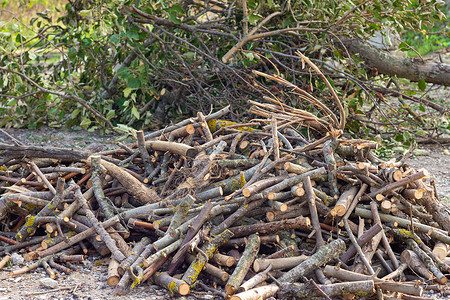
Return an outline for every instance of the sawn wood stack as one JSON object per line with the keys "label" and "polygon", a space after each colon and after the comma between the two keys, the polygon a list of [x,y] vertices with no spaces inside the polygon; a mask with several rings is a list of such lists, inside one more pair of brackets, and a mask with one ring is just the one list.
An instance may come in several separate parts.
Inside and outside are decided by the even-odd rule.
{"label": "sawn wood stack", "polygon": [[[378,158],[373,151],[380,145],[373,141],[350,139],[334,126],[282,104],[262,104],[254,102],[251,111],[259,117],[244,124],[226,121],[228,107],[207,116],[201,115],[147,135],[137,130],[133,144],[118,144],[116,149],[93,153],[83,150],[28,146],[17,143],[0,144],[0,171],[1,267],[14,276],[42,267],[51,278],[58,278],[58,274],[71,272],[74,266],[88,256],[110,257],[108,283],[116,294],[125,294],[136,286],[150,283],[164,287],[171,296],[209,292],[221,297],[234,299],[299,298],[352,298],[421,299],[432,290],[444,294],[449,271],[450,209],[440,201],[427,171],[414,169],[407,165],[407,156],[386,161]],[[26,266],[12,266],[7,262],[14,251],[20,253],[26,260]]]}

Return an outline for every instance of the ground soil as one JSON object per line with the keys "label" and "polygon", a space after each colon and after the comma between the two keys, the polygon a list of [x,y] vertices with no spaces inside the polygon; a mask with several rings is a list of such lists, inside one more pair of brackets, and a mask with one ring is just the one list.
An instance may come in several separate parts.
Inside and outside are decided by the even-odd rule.
{"label": "ground soil", "polygon": [[[6,268],[0,271],[0,300],[5,299],[156,299],[170,299],[165,290],[153,285],[149,286],[145,284],[136,288],[128,294],[123,296],[113,296],[113,289],[106,284],[108,258],[96,257],[91,257],[82,264],[78,265],[79,269],[68,275],[59,272],[56,278],[59,284],[59,289],[53,290],[44,287],[39,284],[38,280],[48,276],[41,268],[20,276],[12,277],[8,273],[17,267]],[[81,130],[42,128],[38,130],[12,129],[6,131],[15,138],[28,145],[33,145],[77,148],[82,149],[94,143],[100,144],[107,148],[115,148],[115,142],[118,136],[102,136],[97,133],[91,133]],[[416,168],[426,168],[435,180],[438,192],[442,199],[450,200],[450,155],[444,155],[444,149],[450,150],[450,145],[442,146],[426,146],[420,147],[426,151],[425,155],[417,156],[408,160],[408,164]],[[215,296],[193,292],[190,297],[173,297],[173,299],[214,299]],[[0,132],[0,142],[6,142],[10,139]]]}

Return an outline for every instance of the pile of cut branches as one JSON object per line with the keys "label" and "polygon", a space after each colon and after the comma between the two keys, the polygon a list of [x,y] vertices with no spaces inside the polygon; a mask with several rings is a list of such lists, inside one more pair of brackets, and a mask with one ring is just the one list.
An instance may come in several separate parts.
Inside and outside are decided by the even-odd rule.
{"label": "pile of cut branches", "polygon": [[[167,289],[170,294],[185,295],[203,290],[224,298],[241,299],[291,298],[314,297],[319,298],[388,296],[403,299],[417,299],[428,289],[443,291],[449,271],[450,211],[439,200],[426,170],[415,170],[406,164],[407,156],[397,160],[382,161],[372,151],[378,147],[377,142],[345,138],[342,134],[345,120],[342,109],[339,118],[323,104],[306,92],[291,85],[302,97],[320,110],[322,118],[268,97],[271,104],[254,102],[250,111],[260,117],[248,123],[235,123],[221,119],[228,113],[228,107],[207,116],[200,113],[196,117],[145,135],[143,131],[137,131],[135,144],[118,144],[117,149],[93,153],[88,151],[5,144],[0,144],[0,182],[3,193],[0,200],[2,269],[15,251],[21,253],[27,262],[25,266],[8,267],[12,277],[40,267],[57,280],[59,272],[70,273],[74,262],[86,259],[88,255],[111,256],[107,281],[116,294],[124,294],[136,286],[149,282]],[[288,86],[280,77],[257,73]]]}

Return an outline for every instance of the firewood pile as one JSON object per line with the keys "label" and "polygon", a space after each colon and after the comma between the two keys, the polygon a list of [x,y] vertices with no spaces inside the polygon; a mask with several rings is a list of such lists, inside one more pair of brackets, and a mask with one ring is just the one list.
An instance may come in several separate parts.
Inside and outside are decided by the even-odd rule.
{"label": "firewood pile", "polygon": [[[323,103],[315,102],[327,117],[322,118],[267,97],[271,104],[254,102],[250,112],[258,116],[249,123],[225,122],[228,107],[206,116],[199,112],[196,117],[145,135],[142,131],[135,132],[135,143],[127,145],[119,143],[116,149],[99,152],[0,143],[0,180],[3,193],[0,199],[1,241],[1,268],[5,269],[12,254],[20,252],[27,262],[25,266],[8,266],[11,277],[42,267],[51,278],[58,278],[58,273],[68,273],[89,255],[111,256],[107,279],[115,294],[124,295],[138,285],[155,284],[167,289],[168,295],[185,295],[206,292],[228,299],[305,298],[361,298],[418,299],[430,291],[444,293],[449,272],[450,218],[449,208],[440,202],[427,170],[415,170],[407,165],[406,157],[384,161],[373,154],[379,143],[372,141],[346,138],[342,133],[343,123]],[[271,78],[285,84],[279,76]]]}

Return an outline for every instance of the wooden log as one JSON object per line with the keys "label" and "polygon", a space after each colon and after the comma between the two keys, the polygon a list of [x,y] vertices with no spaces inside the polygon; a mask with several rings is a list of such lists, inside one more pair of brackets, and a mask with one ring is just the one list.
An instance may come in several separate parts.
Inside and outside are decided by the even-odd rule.
{"label": "wooden log", "polygon": [[51,201],[43,208],[38,212],[36,216],[31,216],[27,218],[27,221],[16,234],[16,240],[20,241],[24,241],[28,237],[34,234],[38,225],[38,224],[34,221],[36,217],[46,216],[53,212],[54,209],[63,201],[64,197],[64,185],[65,181],[62,178],[58,180],[57,188],[55,191],[55,195]]}
{"label": "wooden log", "polygon": [[239,237],[248,236],[255,233],[266,234],[276,232],[282,230],[300,229],[305,230],[310,230],[310,219],[306,217],[300,216],[294,219],[290,219],[274,222],[264,223],[260,223],[252,225],[241,226],[229,228],[232,233],[233,233],[234,237]]}
{"label": "wooden log", "polygon": [[414,251],[410,250],[404,250],[401,254],[401,262],[407,264],[409,268],[423,277],[427,280],[432,280],[433,276],[433,275],[427,268]]}
{"label": "wooden log", "polygon": [[292,253],[291,252],[295,250],[296,247],[294,245],[290,245],[278,251],[273,253],[265,258],[267,259],[271,259],[280,258],[284,256],[284,255],[288,255]]}
{"label": "wooden log", "polygon": [[[444,204],[429,192],[427,192],[423,197],[416,200],[419,204],[424,206],[429,213],[433,216],[433,220],[437,222],[447,233],[450,233],[450,211],[447,205]],[[448,245],[450,243],[444,242]],[[443,242],[445,241],[440,240]]]}
{"label": "wooden log", "polygon": [[436,265],[433,260],[430,256],[428,256],[426,252],[420,248],[416,241],[415,241],[411,238],[406,241],[409,247],[419,256],[421,260],[426,266],[433,274],[436,278],[437,279],[435,280],[441,284],[445,284],[448,280],[445,276]]}
{"label": "wooden log", "polygon": [[270,265],[272,265],[272,270],[278,270],[289,269],[293,268],[308,259],[309,257],[305,255],[299,255],[301,256],[297,256],[282,258],[275,258],[271,259],[263,258],[258,258],[254,260],[253,265],[253,269],[255,272],[259,272],[265,269]]}
{"label": "wooden log", "polygon": [[322,232],[317,211],[315,196],[312,186],[311,181],[309,176],[306,176],[303,180],[303,185],[305,189],[307,199],[311,218],[312,227],[315,231],[316,243],[316,247],[318,248],[322,247],[325,243],[322,236]]}
{"label": "wooden log", "polygon": [[254,288],[231,296],[230,300],[249,300],[262,299],[262,300],[275,296],[279,289],[279,287],[275,284],[271,284],[265,286]]}
{"label": "wooden log", "polygon": [[298,205],[292,206],[290,206],[288,210],[284,212],[277,210],[270,210],[266,212],[266,220],[270,222],[277,221],[284,219],[288,219],[295,218],[299,216],[305,216],[310,212],[307,206],[302,204]]}
{"label": "wooden log", "polygon": [[168,151],[172,153],[181,155],[185,157],[192,158],[193,158],[198,154],[198,150],[188,145],[174,142],[160,141],[148,141],[144,144],[146,144],[146,148],[147,148],[154,151],[160,151],[164,152]]}
{"label": "wooden log", "polygon": [[375,285],[373,280],[366,280],[364,281],[355,281],[322,285],[315,285],[311,283],[282,283],[280,289],[277,294],[280,298],[287,299],[292,297],[297,298],[308,298],[318,297],[319,299],[323,299],[324,294],[330,297],[343,297],[348,296],[367,297],[371,296],[375,290]]}
{"label": "wooden log", "polygon": [[179,239],[170,244],[153,254],[143,261],[145,267],[148,267],[163,257],[165,257],[177,250],[180,246],[183,240]]}
{"label": "wooden log", "polygon": [[274,193],[278,193],[285,189],[297,184],[303,181],[303,179],[307,176],[314,180],[327,173],[326,168],[322,167],[320,168],[314,169],[305,173],[290,177],[287,179],[271,187],[269,190]]}
{"label": "wooden log", "polygon": [[5,255],[0,262],[0,271],[10,260],[11,256],[9,255]]}
{"label": "wooden log", "polygon": [[151,277],[153,282],[161,287],[165,288],[170,291],[173,296],[174,294],[184,296],[189,294],[190,292],[190,286],[185,282],[181,280],[175,278],[171,276],[166,272],[161,272],[163,273],[157,273]]}
{"label": "wooden log", "polygon": [[264,271],[257,274],[248,280],[246,282],[242,283],[237,292],[240,293],[248,290],[251,289],[261,283],[270,278],[269,271],[270,273],[272,265],[269,265]]}
{"label": "wooden log", "polygon": [[285,164],[284,162],[284,170],[290,173],[301,174],[302,174],[312,170],[311,169],[306,167],[301,166],[301,165],[290,162],[286,162]]}
{"label": "wooden log", "polygon": [[[96,233],[96,228],[92,227],[80,233],[58,244],[43,251],[39,252],[39,257],[44,257],[60,251],[69,247],[87,238],[88,238]],[[115,223],[119,222],[119,220],[118,216],[114,216],[116,217],[110,219],[100,224],[105,228],[107,228],[114,225]]]}
{"label": "wooden log", "polygon": [[333,215],[341,217],[344,216],[347,210],[352,202],[353,199],[359,190],[357,186],[349,186],[341,195],[338,199],[334,207],[331,211],[330,213]]}
{"label": "wooden log", "polygon": [[[368,230],[361,236],[357,239],[357,244],[361,247],[371,240],[372,238],[382,230],[382,226],[381,225],[377,223]],[[347,264],[350,260],[356,253],[356,249],[352,244],[348,249],[340,258],[343,263]]]}
{"label": "wooden log", "polygon": [[[381,232],[381,241],[389,257],[395,269],[399,267],[399,263],[394,253],[386,236],[384,229],[382,229]],[[377,209],[376,208],[376,204],[373,200],[371,203],[372,211],[373,218],[376,223],[381,225],[381,222],[379,214]]]}
{"label": "wooden log", "polygon": [[332,188],[332,196],[334,196],[339,195],[339,191],[337,185],[337,174],[336,161],[334,156],[334,152],[339,144],[339,140],[337,139],[333,139],[326,141],[323,145],[323,152],[324,160],[326,164],[327,168],[328,180],[329,183]]}
{"label": "wooden log", "polygon": [[392,280],[399,276],[401,276],[404,271],[408,268],[408,265],[406,263],[402,263],[398,268],[391,273],[387,275],[380,279],[385,280]]}
{"label": "wooden log", "polygon": [[411,199],[415,200],[418,199],[422,199],[424,195],[425,191],[421,189],[404,189],[402,192],[402,196],[406,198],[407,199]]}
{"label": "wooden log", "polygon": [[[227,272],[209,263],[205,263],[205,264],[202,271],[212,276],[216,279],[223,285],[225,285],[228,280],[230,276]],[[190,254],[186,256],[186,260],[188,263],[192,263],[196,258],[196,257]]]}
{"label": "wooden log", "polygon": [[[364,248],[364,255],[367,262],[371,262],[373,257],[375,254],[383,235],[383,230],[382,230],[369,241]],[[358,272],[356,273],[361,273],[363,272],[365,267],[369,267],[364,265],[364,261],[361,259],[359,260],[357,260],[354,264],[353,271]],[[378,213],[377,203],[375,201],[371,201],[370,205],[372,214],[374,220],[379,222]],[[357,258],[361,258],[359,255]]]}
{"label": "wooden log", "polygon": [[308,274],[329,261],[338,257],[345,250],[346,246],[345,242],[341,239],[337,239],[324,246],[320,248],[308,259],[286,273],[278,279],[281,282],[295,282],[304,275]]}
{"label": "wooden log", "polygon": [[225,290],[227,297],[228,297],[236,293],[237,290],[251,266],[259,251],[260,245],[260,239],[258,235],[254,234],[248,237],[248,242],[242,255],[234,271],[228,280],[225,286]]}
{"label": "wooden log", "polygon": [[120,277],[120,276],[118,272],[119,262],[113,258],[111,258],[108,266],[107,277],[107,282],[110,287],[114,287],[119,283]]}
{"label": "wooden log", "polygon": [[[450,237],[442,232],[440,229],[416,222],[412,222],[413,226],[415,226],[418,231],[429,234],[433,238],[450,245]],[[391,223],[396,222],[400,226],[404,228],[409,228],[412,221],[385,214],[380,213],[379,215],[382,222]],[[356,215],[364,218],[371,219],[373,218],[371,211],[362,208],[356,207],[355,212]]]}
{"label": "wooden log", "polygon": [[189,228],[180,246],[180,248],[174,256],[168,268],[168,274],[173,275],[178,267],[181,265],[188,250],[187,246],[198,232],[205,222],[214,216],[211,214],[214,204],[208,202],[203,205],[202,209]]}
{"label": "wooden log", "polygon": [[373,280],[377,286],[384,290],[402,293],[417,296],[423,296],[423,287],[418,286],[414,283],[409,283],[388,281],[382,280],[376,277],[361,274],[328,265],[324,269],[324,274],[327,276],[336,278],[342,281],[354,281]]}
{"label": "wooden log", "polygon": [[291,192],[292,196],[296,197],[300,197],[305,195],[305,191],[302,183],[295,185],[291,187]]}
{"label": "wooden log", "polygon": [[450,247],[446,244],[439,242],[437,243],[436,243],[432,251],[433,254],[437,256],[440,260],[442,260],[447,257],[448,254],[450,250]]}
{"label": "wooden log", "polygon": [[261,199],[263,200],[259,200],[253,201],[249,203],[244,204],[238,208],[235,212],[228,217],[222,222],[218,225],[212,228],[211,233],[211,235],[216,235],[222,232],[229,227],[238,220],[240,219],[249,212],[255,209],[261,205],[265,202],[265,199]]}
{"label": "wooden log", "polygon": [[[101,165],[106,168],[108,172],[112,177],[116,178],[127,191],[131,195],[135,198],[136,201],[143,205],[151,203],[156,203],[161,201],[161,199],[154,190],[150,189],[142,183],[137,179],[131,175],[124,169],[104,160],[101,160]],[[91,166],[91,158],[88,158],[87,163]]]}
{"label": "wooden log", "polygon": [[211,259],[212,262],[214,262],[219,265],[227,267],[231,267],[237,263],[237,259],[231,256],[226,255],[216,252]]}
{"label": "wooden log", "polygon": [[[101,164],[101,156],[97,155],[93,155],[91,158],[91,164],[92,174],[91,179],[92,183],[92,187],[95,197],[100,208],[106,218],[111,218],[115,215],[113,206],[110,203],[109,199],[105,195],[103,189],[102,176],[105,170]],[[120,223],[115,224],[115,229],[116,229],[126,235],[125,237],[129,237],[129,231]]]}
{"label": "wooden log", "polygon": [[[242,238],[237,238],[231,239],[224,243],[224,246],[238,248],[244,245],[246,245],[247,241],[247,237],[240,237]],[[275,234],[270,234],[272,235],[268,235],[260,236],[261,244],[272,244],[270,243],[276,244],[280,242],[280,238],[279,235]]]}
{"label": "wooden log", "polygon": [[165,234],[175,235],[174,230],[179,227],[182,223],[192,205],[195,201],[196,199],[190,195],[186,195],[188,196],[182,198],[182,200],[175,208],[174,213],[172,218],[168,229]]}
{"label": "wooden log", "polygon": [[287,175],[284,175],[280,176],[272,177],[260,180],[250,185],[242,190],[242,194],[246,197],[248,198],[250,197],[254,194],[264,189],[274,185],[284,180],[289,177]]}
{"label": "wooden log", "polygon": [[[145,136],[146,139],[149,139],[157,137],[167,132],[170,132],[174,130],[192,123],[192,121],[190,118],[182,121],[176,124],[167,127],[160,130],[155,131],[146,135]],[[230,110],[228,105],[220,110],[211,114],[207,116],[206,115],[206,120],[210,120],[215,118],[219,118],[224,115],[227,114]]]}
{"label": "wooden log", "polygon": [[367,195],[368,198],[375,198],[377,195],[384,194],[397,188],[405,186],[409,183],[416,181],[425,177],[429,177],[429,172],[423,169],[423,170],[404,178],[398,181],[388,184],[387,185],[372,192]]}
{"label": "wooden log", "polygon": [[101,237],[104,242],[113,255],[116,260],[120,262],[126,258],[124,254],[120,251],[115,242],[111,237],[107,231],[103,228],[89,207],[86,200],[81,192],[80,187],[74,183],[71,184],[74,185],[75,196],[74,194],[75,198],[85,210],[91,224],[95,230]]}
{"label": "wooden log", "polygon": [[133,248],[127,256],[120,264],[118,268],[118,271],[121,276],[125,273],[126,269],[130,267],[134,262],[150,243],[150,239],[147,237],[143,237]]}
{"label": "wooden log", "polygon": [[227,229],[221,233],[208,242],[203,245],[201,249],[203,254],[205,253],[207,257],[202,254],[199,254],[195,261],[193,261],[183,276],[182,279],[191,286],[194,284],[197,279],[199,274],[208,260],[210,259],[217,250],[219,246],[223,244],[233,235],[232,232]]}
{"label": "wooden log", "polygon": [[271,209],[277,211],[277,210],[281,212],[286,212],[288,208],[288,205],[285,203],[278,201],[270,200],[269,199],[268,204],[270,208]]}

